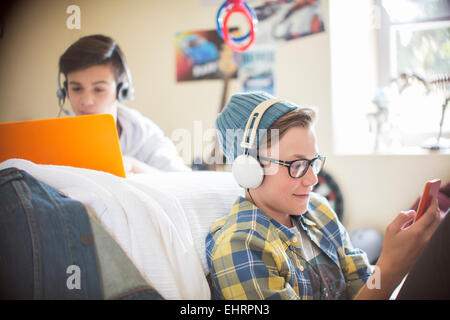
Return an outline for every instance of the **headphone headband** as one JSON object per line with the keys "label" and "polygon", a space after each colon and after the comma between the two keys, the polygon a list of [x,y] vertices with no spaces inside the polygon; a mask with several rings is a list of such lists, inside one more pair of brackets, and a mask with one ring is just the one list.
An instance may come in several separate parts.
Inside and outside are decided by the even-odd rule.
{"label": "headphone headband", "polygon": [[[242,148],[249,149],[253,148],[254,143],[258,127],[261,120],[263,116],[267,109],[268,109],[273,105],[281,101],[281,99],[271,99],[264,101],[257,106],[252,112],[249,117],[245,128],[243,138],[240,145]],[[252,129],[250,127],[253,122]]]}
{"label": "headphone headband", "polygon": [[232,166],[232,173],[239,185],[245,188],[256,188],[261,185],[264,178],[264,170],[258,160],[249,154],[249,149],[253,148],[258,127],[261,120],[265,112],[273,105],[281,101],[281,99],[270,99],[262,102],[254,108],[247,121],[242,141],[240,145],[244,149],[244,153],[235,159]]}

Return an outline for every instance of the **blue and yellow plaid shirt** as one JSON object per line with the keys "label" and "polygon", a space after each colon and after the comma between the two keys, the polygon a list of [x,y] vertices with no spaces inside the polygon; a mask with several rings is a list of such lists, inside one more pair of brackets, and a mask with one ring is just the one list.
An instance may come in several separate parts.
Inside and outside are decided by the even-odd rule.
{"label": "blue and yellow plaid shirt", "polygon": [[241,197],[234,204],[229,215],[215,222],[206,239],[206,256],[210,272],[213,299],[351,299],[357,294],[370,276],[370,265],[365,252],[352,247],[348,234],[325,198],[312,192],[306,214],[291,217],[297,220],[315,247],[320,248],[316,266],[312,266],[302,255],[301,242],[293,231],[268,216],[247,200]]}

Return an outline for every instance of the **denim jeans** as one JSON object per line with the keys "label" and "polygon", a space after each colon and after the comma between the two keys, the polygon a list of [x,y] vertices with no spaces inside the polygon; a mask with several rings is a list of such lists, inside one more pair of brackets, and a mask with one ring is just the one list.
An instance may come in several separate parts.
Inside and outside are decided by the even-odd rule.
{"label": "denim jeans", "polygon": [[153,289],[114,239],[80,202],[69,198],[50,186],[37,180],[25,171],[14,168],[8,168],[0,171],[0,299],[163,299],[160,295]]}

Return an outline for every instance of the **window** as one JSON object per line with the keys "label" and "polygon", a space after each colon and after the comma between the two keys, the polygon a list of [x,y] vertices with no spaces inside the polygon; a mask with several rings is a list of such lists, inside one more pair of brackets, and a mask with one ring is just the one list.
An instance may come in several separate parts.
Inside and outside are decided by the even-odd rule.
{"label": "window", "polygon": [[379,56],[379,86],[383,88],[392,86],[392,79],[396,79],[394,88],[396,94],[392,95],[388,105],[391,116],[388,120],[391,130],[391,138],[395,135],[401,146],[409,147],[418,146],[437,148],[450,147],[447,140],[441,136],[437,142],[438,135],[450,133],[450,125],[449,116],[445,117],[447,105],[443,106],[450,93],[449,88],[450,66],[450,0],[382,0],[377,2],[380,9],[380,27],[378,32]]}
{"label": "window", "polygon": [[[442,149],[448,143],[450,136],[450,118],[448,108],[443,106],[450,93],[450,0],[349,0],[345,1],[330,1],[330,27],[332,70],[333,112],[337,117],[335,123],[336,153],[422,153],[427,149],[421,149],[426,145],[435,147],[439,131],[441,136],[439,140]],[[351,20],[354,29],[345,26],[345,18],[352,11]]]}

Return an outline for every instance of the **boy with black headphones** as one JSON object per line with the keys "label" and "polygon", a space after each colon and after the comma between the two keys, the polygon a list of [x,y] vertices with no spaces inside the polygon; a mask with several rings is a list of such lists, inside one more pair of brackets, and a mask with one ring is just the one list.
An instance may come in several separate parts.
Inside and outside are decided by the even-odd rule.
{"label": "boy with black headphones", "polygon": [[310,108],[301,108],[290,102],[279,100],[263,92],[234,94],[225,108],[215,120],[221,147],[228,160],[232,163],[232,171],[238,183],[246,190],[245,197],[239,197],[233,206],[229,215],[215,222],[206,238],[206,256],[210,272],[213,299],[388,299],[393,291],[413,265],[439,224],[439,211],[436,198],[432,203],[422,218],[410,227],[403,228],[415,215],[414,211],[399,214],[387,228],[381,255],[373,273],[366,255],[362,250],[353,247],[347,232],[325,199],[312,191],[326,158],[319,153],[314,127],[315,111]]}
{"label": "boy with black headphones", "polygon": [[[125,58],[118,44],[112,38],[102,35],[92,35],[80,38],[67,49],[60,58],[59,63],[57,98],[59,103],[60,111],[69,114],[63,107],[66,97],[68,97],[75,115],[103,114],[108,113],[112,115],[116,121],[120,144],[126,170],[132,173],[151,172],[154,168],[165,171],[186,171],[190,170],[179,156],[173,143],[154,122],[144,116],[136,110],[124,106],[121,102],[133,99],[134,93],[131,74],[125,62]],[[61,74],[66,78],[61,87]]]}

